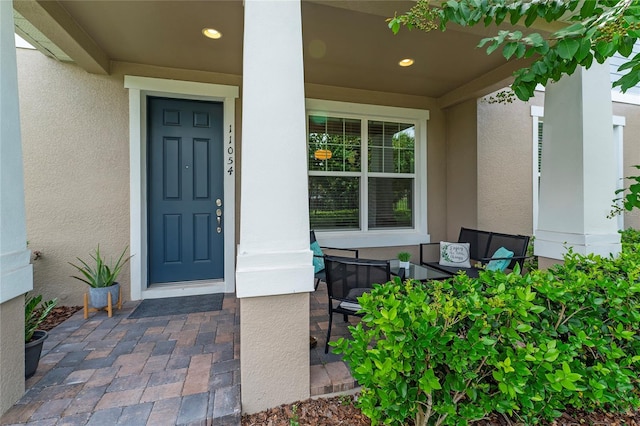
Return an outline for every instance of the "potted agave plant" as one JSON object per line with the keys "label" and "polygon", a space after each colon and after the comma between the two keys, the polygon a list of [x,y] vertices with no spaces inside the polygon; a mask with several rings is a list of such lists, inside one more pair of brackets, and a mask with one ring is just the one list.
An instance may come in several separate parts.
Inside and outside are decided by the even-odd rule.
{"label": "potted agave plant", "polygon": [[73,277],[89,285],[89,300],[92,307],[98,309],[104,308],[108,306],[108,295],[110,292],[112,304],[119,302],[120,287],[117,278],[123,267],[129,260],[132,256],[125,256],[128,246],[123,250],[116,262],[107,263],[102,256],[98,245],[94,253],[90,254],[91,261],[86,261],[77,257],[79,264],[68,263],[81,273]]}
{"label": "potted agave plant", "polygon": [[37,329],[50,313],[57,303],[57,299],[42,302],[42,295],[33,296],[25,295],[25,379],[34,375],[37,369],[44,341],[48,336],[47,331]]}

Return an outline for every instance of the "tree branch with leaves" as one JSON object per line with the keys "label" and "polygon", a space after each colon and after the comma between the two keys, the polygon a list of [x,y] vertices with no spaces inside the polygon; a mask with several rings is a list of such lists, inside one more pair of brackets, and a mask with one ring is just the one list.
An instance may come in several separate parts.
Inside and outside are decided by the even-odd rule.
{"label": "tree branch with leaves", "polygon": [[[623,92],[640,82],[640,54],[631,57],[633,47],[640,36],[640,3],[636,0],[489,0],[451,0],[438,7],[433,7],[428,0],[418,0],[417,4],[404,14],[388,19],[390,29],[396,34],[403,25],[410,29],[416,28],[427,32],[438,29],[445,31],[450,23],[466,26],[500,24],[504,22],[525,27],[532,30],[527,32],[499,29],[495,37],[483,38],[477,47],[485,47],[488,55],[502,47],[502,54],[507,60],[529,58],[536,58],[529,67],[521,68],[514,73],[515,79],[511,87],[517,97],[525,101],[533,96],[537,84],[546,85],[551,81],[557,81],[564,75],[571,75],[579,65],[589,69],[594,60],[600,64],[617,53],[630,60],[619,67],[619,71],[630,70],[612,85],[621,87]],[[567,22],[565,27],[549,34],[535,31],[536,24],[540,19],[549,22]]]}

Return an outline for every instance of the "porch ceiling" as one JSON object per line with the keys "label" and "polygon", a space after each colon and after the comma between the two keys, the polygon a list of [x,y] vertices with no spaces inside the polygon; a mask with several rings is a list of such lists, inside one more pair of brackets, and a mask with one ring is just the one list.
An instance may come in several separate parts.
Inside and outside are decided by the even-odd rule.
{"label": "porch ceiling", "polygon": [[[518,65],[506,62],[499,54],[489,56],[475,46],[485,30],[459,28],[442,32],[402,31],[395,37],[387,27],[385,19],[410,8],[414,2],[401,0],[390,1],[302,0],[305,81],[309,83],[439,98],[444,106],[453,104],[469,94],[480,95],[501,86]],[[14,9],[85,70],[96,73],[109,73],[111,61],[125,62],[238,75],[242,73],[243,2],[239,0],[190,1],[14,0]],[[202,36],[201,29],[212,26],[222,32],[223,38],[212,41]],[[415,64],[407,68],[398,67],[398,61],[406,57],[415,58]]]}

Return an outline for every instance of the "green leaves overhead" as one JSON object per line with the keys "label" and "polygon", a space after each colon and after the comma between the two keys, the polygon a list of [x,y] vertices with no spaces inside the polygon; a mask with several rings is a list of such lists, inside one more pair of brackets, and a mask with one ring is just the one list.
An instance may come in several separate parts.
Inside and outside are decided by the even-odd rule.
{"label": "green leaves overhead", "polygon": [[[557,81],[564,75],[571,75],[579,65],[589,69],[595,59],[598,63],[602,63],[617,52],[626,58],[631,55],[633,46],[640,36],[640,3],[634,0],[517,0],[513,1],[497,0],[449,0],[439,8],[430,6],[429,0],[419,0],[409,12],[389,18],[389,27],[396,34],[402,26],[429,31],[438,28],[444,32],[450,22],[463,26],[501,24],[506,20],[512,25],[533,29],[538,21],[554,22],[561,19],[568,24],[563,28],[545,36],[534,30],[528,32],[499,30],[496,36],[481,40],[478,47],[484,47],[488,55],[502,47],[502,54],[507,60],[534,58],[534,62],[528,67],[520,69],[514,73],[515,79],[511,86],[518,99],[527,100],[532,97],[537,84],[546,85],[550,80]],[[625,91],[640,82],[640,59],[637,55],[618,69],[630,71],[613,84]]]}
{"label": "green leaves overhead", "polygon": [[[628,187],[616,190],[615,193],[618,197],[612,200],[612,209],[607,217],[611,218],[623,213],[625,211],[631,211],[640,207],[640,176],[629,176],[624,178],[632,182]],[[640,169],[640,165],[634,165],[635,169]]]}
{"label": "green leaves overhead", "polygon": [[575,39],[562,39],[556,44],[557,52],[559,57],[566,60],[570,60],[577,52],[580,46],[580,42]]}

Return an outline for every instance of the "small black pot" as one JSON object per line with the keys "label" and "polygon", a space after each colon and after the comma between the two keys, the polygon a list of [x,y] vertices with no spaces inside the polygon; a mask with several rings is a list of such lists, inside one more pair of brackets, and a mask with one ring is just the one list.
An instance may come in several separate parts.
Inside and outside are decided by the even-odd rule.
{"label": "small black pot", "polygon": [[27,379],[34,375],[37,369],[44,341],[48,336],[48,332],[41,330],[36,330],[33,335],[32,340],[25,344],[25,379]]}

